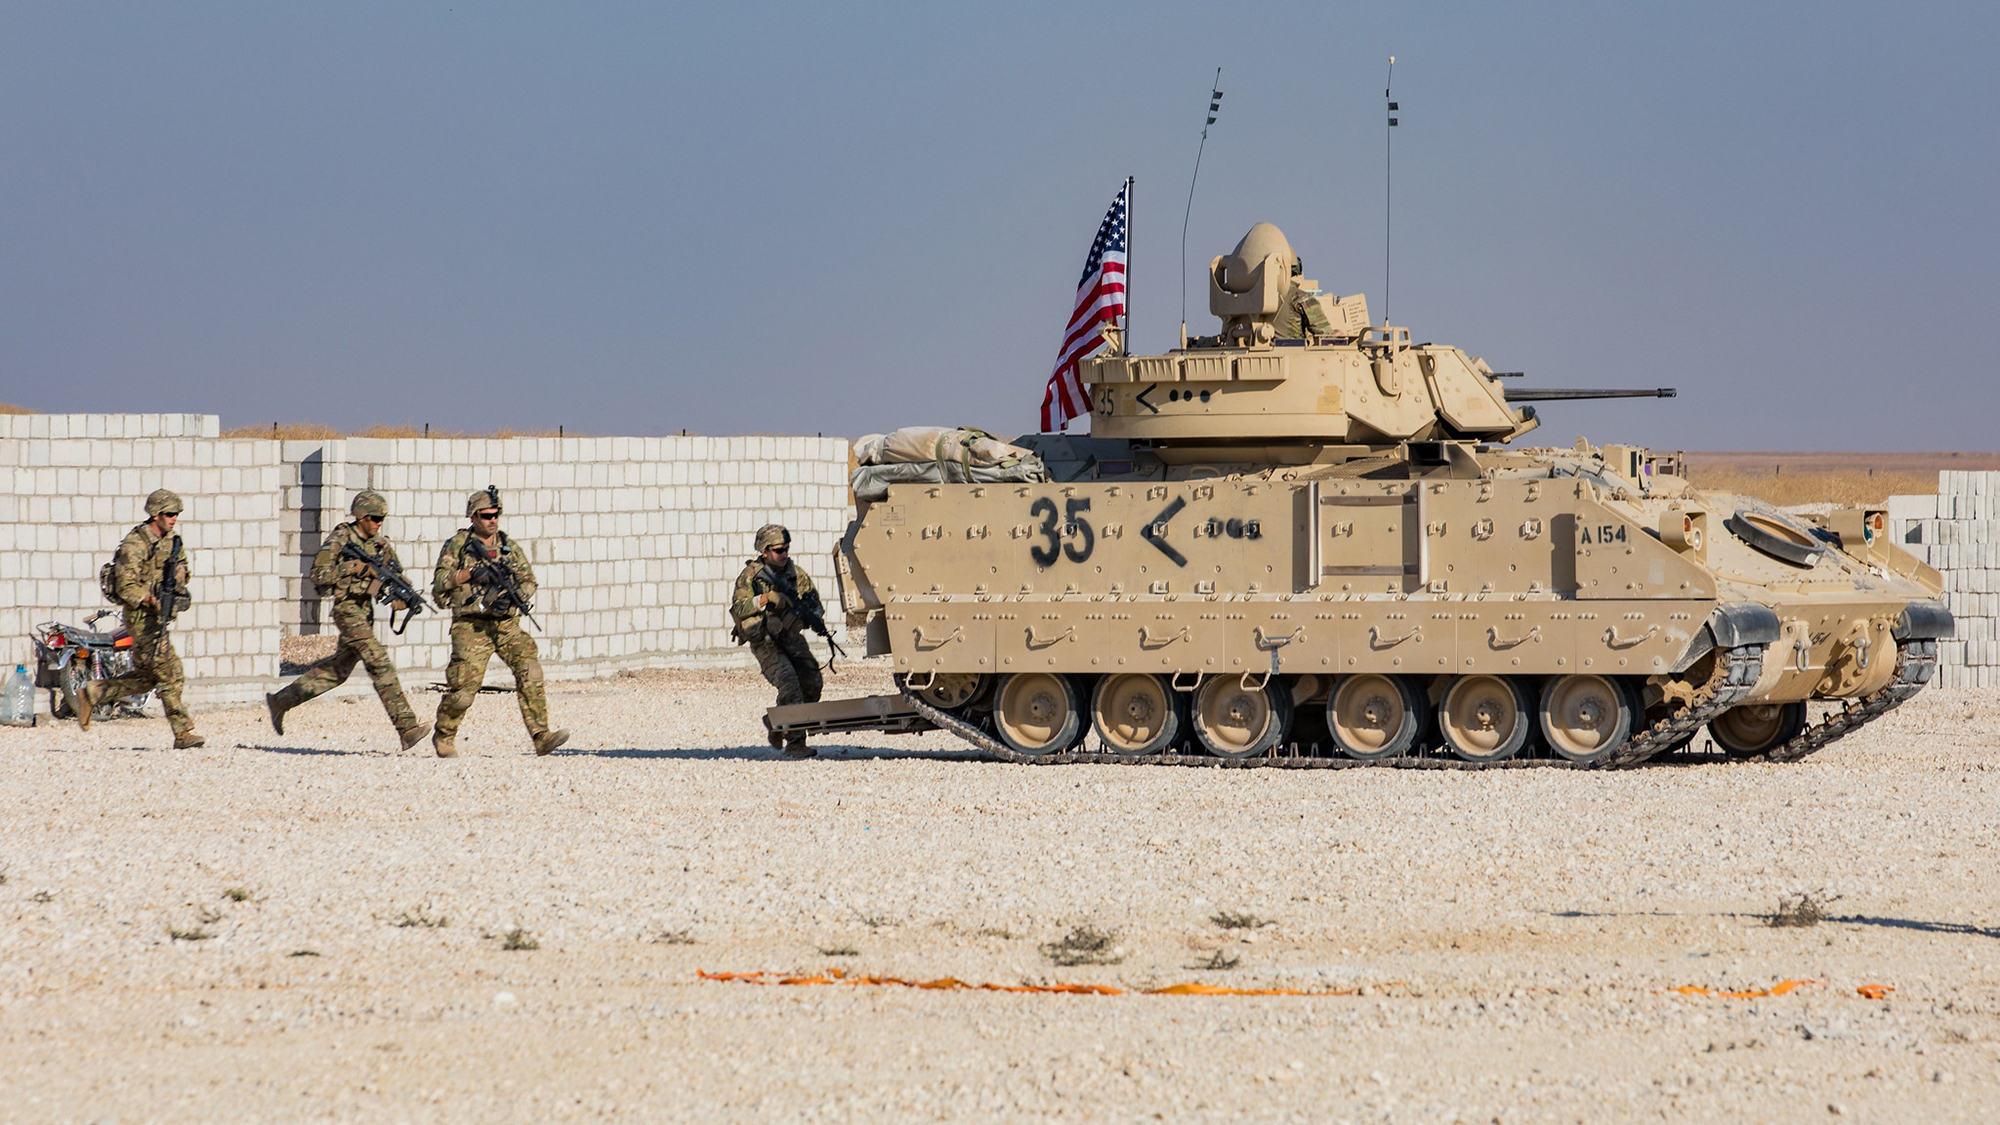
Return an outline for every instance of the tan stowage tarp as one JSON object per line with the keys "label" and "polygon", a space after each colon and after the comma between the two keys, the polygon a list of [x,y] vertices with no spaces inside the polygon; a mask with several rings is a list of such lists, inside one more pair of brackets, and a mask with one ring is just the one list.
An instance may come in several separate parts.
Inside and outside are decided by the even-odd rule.
{"label": "tan stowage tarp", "polygon": [[1036,482],[1048,480],[1047,468],[1036,454],[973,428],[907,427],[888,434],[869,434],[855,441],[854,450],[859,467],[851,480],[857,500],[871,501],[885,498],[890,483],[993,483],[1015,481]]}

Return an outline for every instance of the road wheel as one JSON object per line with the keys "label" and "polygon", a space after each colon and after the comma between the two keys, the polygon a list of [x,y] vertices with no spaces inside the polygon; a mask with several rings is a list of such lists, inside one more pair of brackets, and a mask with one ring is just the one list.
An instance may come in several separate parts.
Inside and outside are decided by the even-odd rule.
{"label": "road wheel", "polygon": [[1763,754],[1789,741],[1804,730],[1808,717],[1806,701],[1787,703],[1753,703],[1733,707],[1710,721],[1709,728],[1714,740],[1732,758],[1748,758]]}
{"label": "road wheel", "polygon": [[1117,674],[1104,677],[1096,686],[1091,705],[1092,725],[1105,746],[1115,753],[1134,756],[1164,753],[1179,737],[1182,724],[1182,699],[1161,676],[1146,674]]}
{"label": "road wheel", "polygon": [[1327,723],[1335,746],[1347,757],[1363,760],[1373,760],[1401,755],[1413,749],[1422,730],[1425,702],[1418,690],[1404,677],[1369,674],[1343,676],[1329,695],[1326,708]]}
{"label": "road wheel", "polygon": [[1051,673],[1020,673],[1006,676],[999,685],[995,718],[998,735],[1005,744],[1020,754],[1038,755],[1060,752],[1075,744],[1083,730],[1082,708],[1076,686],[1068,677]]}
{"label": "road wheel", "polygon": [[937,673],[932,679],[930,685],[916,693],[925,701],[943,710],[955,711],[977,701],[991,685],[989,677],[978,673]]}
{"label": "road wheel", "polygon": [[1270,677],[1260,689],[1244,688],[1241,675],[1222,675],[1209,680],[1198,689],[1194,703],[1194,723],[1198,739],[1211,754],[1228,759],[1244,759],[1261,755],[1282,743],[1290,726],[1293,710],[1290,689],[1277,677]]}
{"label": "road wheel", "polygon": [[1510,677],[1471,674],[1453,680],[1440,703],[1437,714],[1444,742],[1454,755],[1466,761],[1497,761],[1512,757],[1525,745],[1531,721],[1531,705],[1525,690]]}
{"label": "road wheel", "polygon": [[1549,746],[1559,756],[1572,762],[1591,762],[1603,757],[1630,739],[1636,717],[1629,693],[1608,677],[1580,674],[1555,677],[1548,681],[1541,692],[1539,720],[1541,731]]}

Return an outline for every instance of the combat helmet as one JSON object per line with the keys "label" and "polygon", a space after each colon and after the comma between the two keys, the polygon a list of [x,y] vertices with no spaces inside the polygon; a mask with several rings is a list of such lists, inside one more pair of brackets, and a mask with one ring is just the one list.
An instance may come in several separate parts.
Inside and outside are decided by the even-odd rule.
{"label": "combat helmet", "polygon": [[466,517],[471,518],[479,511],[489,508],[505,512],[497,486],[490,485],[485,489],[474,492],[468,498],[466,508]]}
{"label": "combat helmet", "polygon": [[350,505],[350,514],[356,517],[367,516],[385,517],[389,514],[386,499],[379,493],[373,490],[363,490],[355,495]]}
{"label": "combat helmet", "polygon": [[177,494],[165,488],[154,490],[147,498],[144,509],[148,519],[162,514],[179,515],[183,510],[183,502]]}
{"label": "combat helmet", "polygon": [[782,525],[773,523],[764,525],[755,533],[754,549],[761,554],[767,548],[775,546],[789,546],[792,537],[788,529]]}

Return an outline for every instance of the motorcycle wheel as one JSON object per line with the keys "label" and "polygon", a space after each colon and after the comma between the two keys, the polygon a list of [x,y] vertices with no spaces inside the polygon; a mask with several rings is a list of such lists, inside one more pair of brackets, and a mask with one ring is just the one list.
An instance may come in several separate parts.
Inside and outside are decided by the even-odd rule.
{"label": "motorcycle wheel", "polygon": [[65,719],[73,718],[77,715],[76,699],[90,679],[87,660],[73,659],[57,672],[57,687],[61,703],[52,709],[56,718]]}

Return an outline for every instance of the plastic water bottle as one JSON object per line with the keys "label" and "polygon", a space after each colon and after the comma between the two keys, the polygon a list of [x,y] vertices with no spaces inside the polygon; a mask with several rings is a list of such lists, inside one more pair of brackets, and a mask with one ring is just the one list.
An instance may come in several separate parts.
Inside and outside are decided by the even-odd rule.
{"label": "plastic water bottle", "polygon": [[32,726],[35,718],[35,692],[32,680],[22,663],[18,665],[5,679],[4,690],[0,690],[0,723],[18,726]]}

